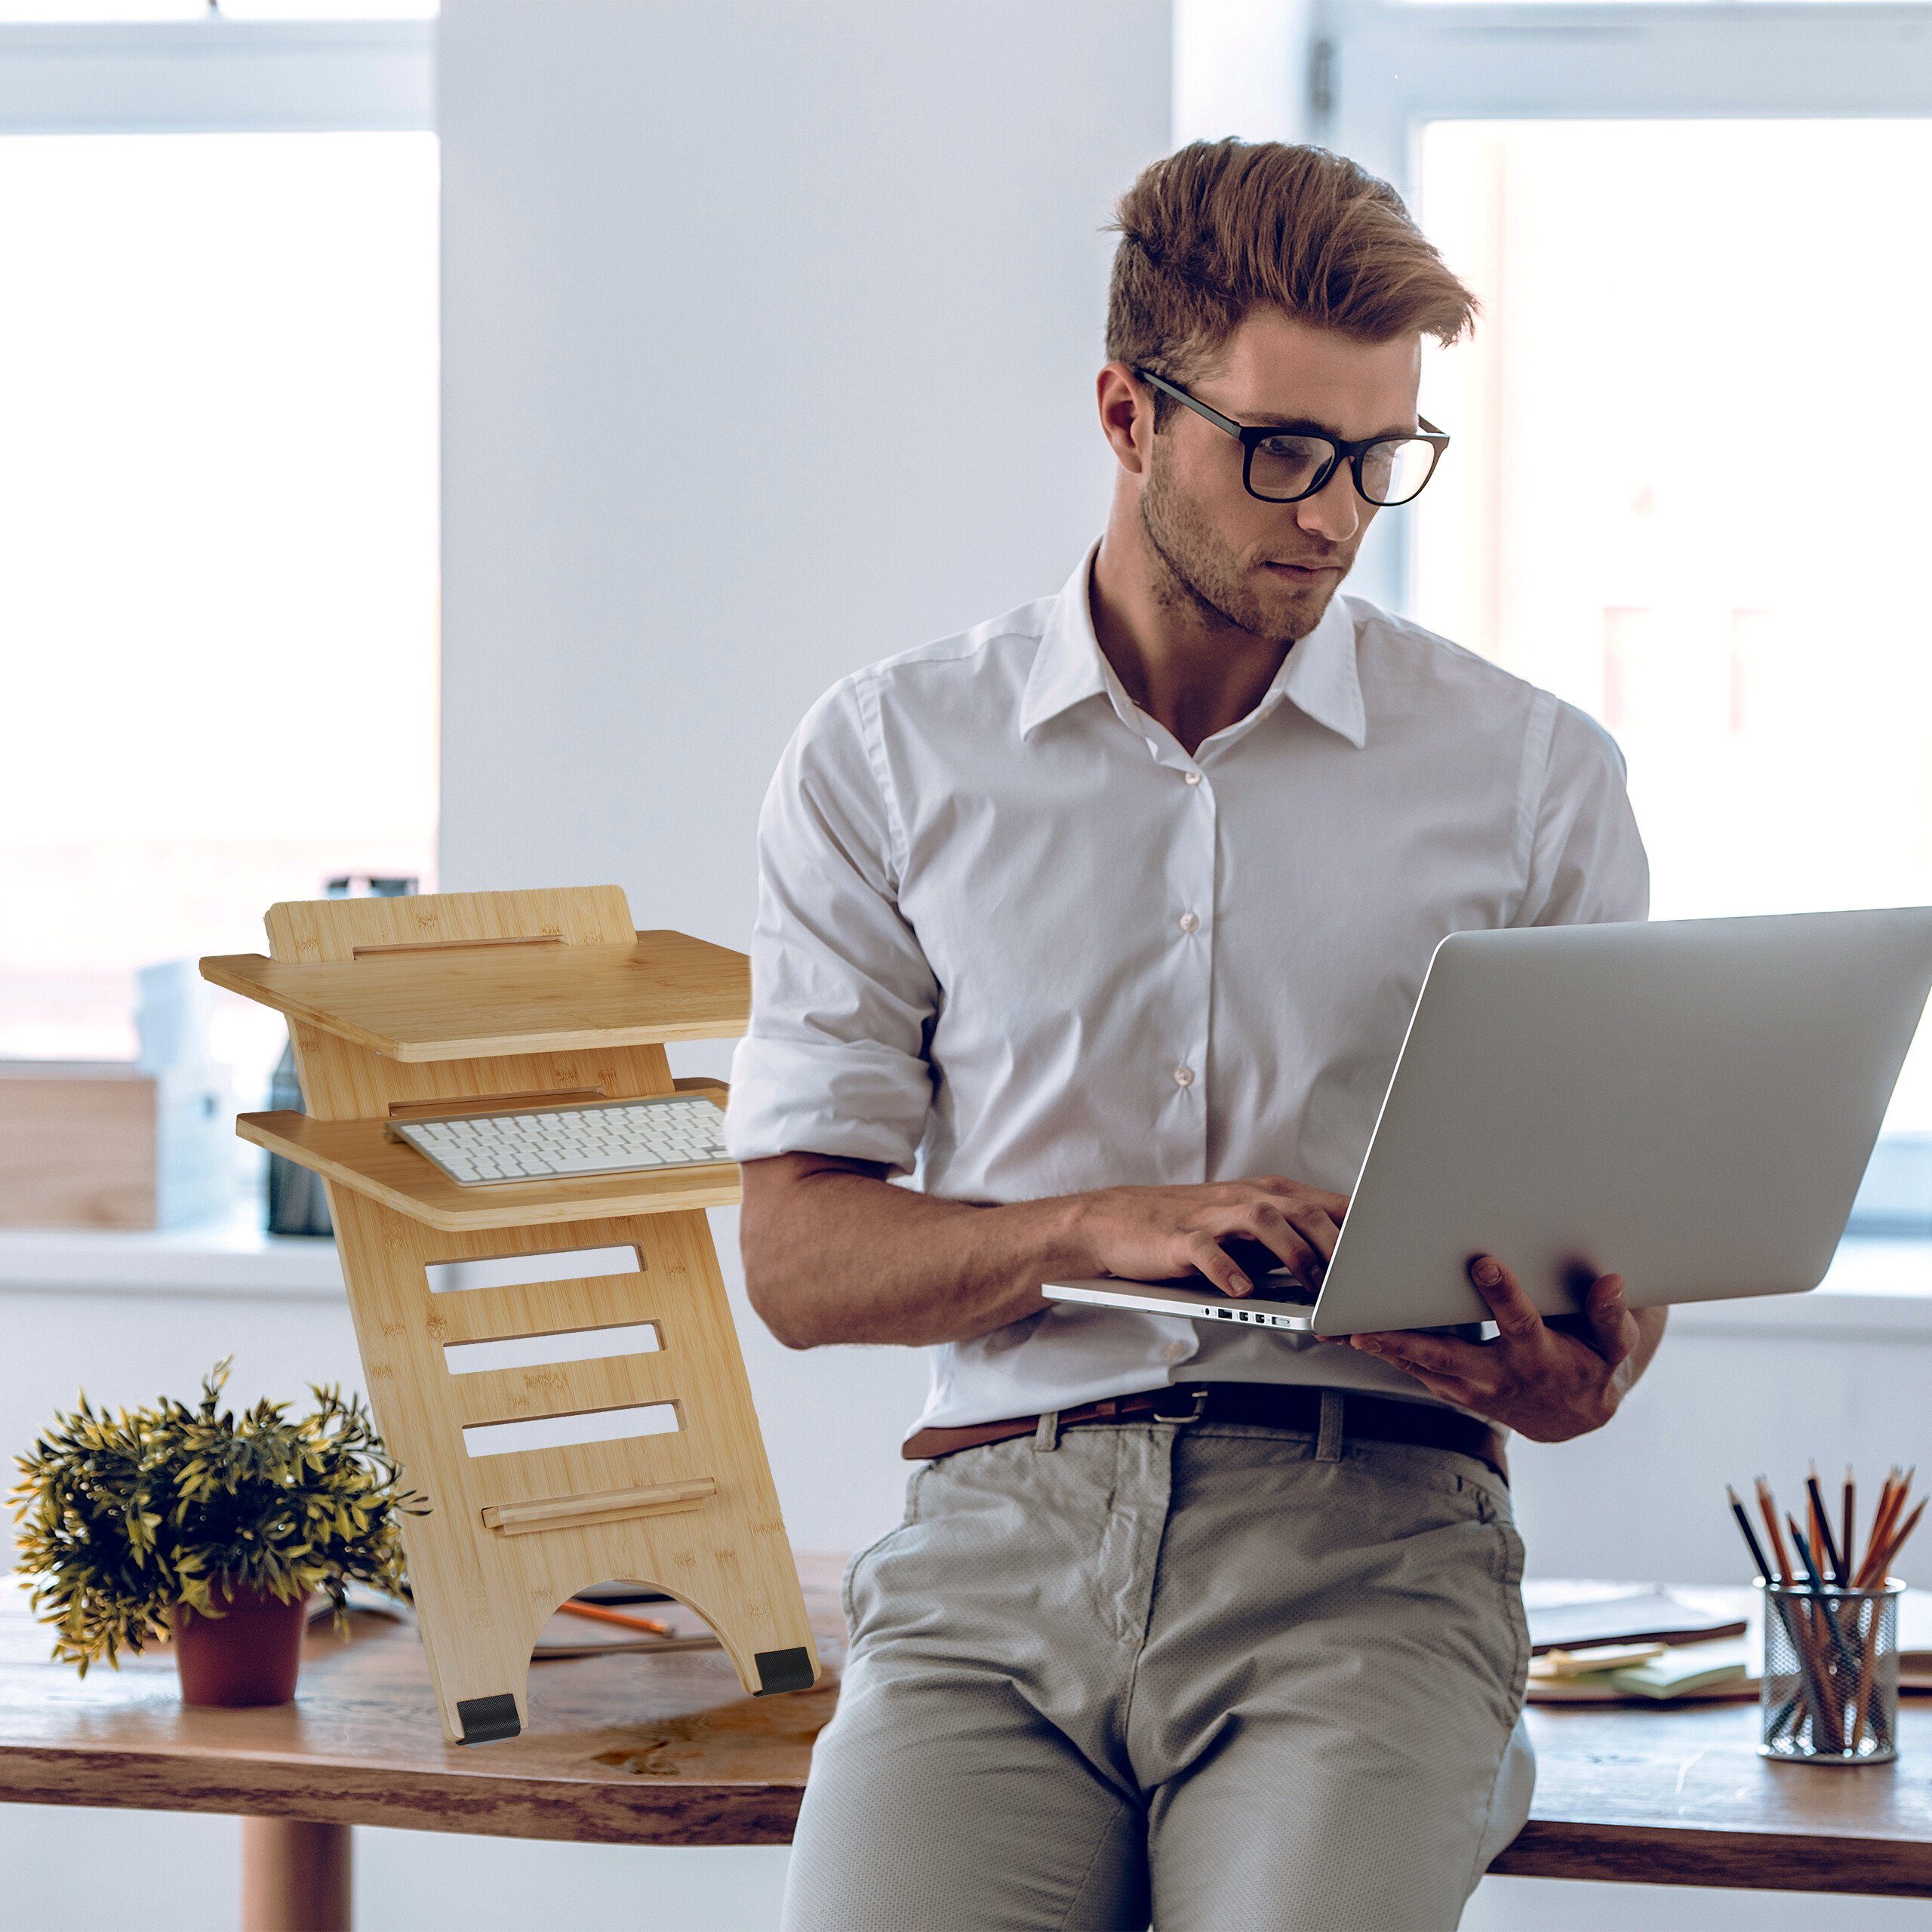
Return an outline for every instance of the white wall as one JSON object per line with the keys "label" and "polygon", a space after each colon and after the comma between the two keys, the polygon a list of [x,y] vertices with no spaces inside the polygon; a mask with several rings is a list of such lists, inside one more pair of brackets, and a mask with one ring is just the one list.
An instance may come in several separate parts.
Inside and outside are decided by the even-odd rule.
{"label": "white wall", "polygon": [[1310,44],[1316,16],[1314,0],[1174,0],[1174,143],[1235,136],[1249,140],[1300,141],[1310,139],[1308,88]]}
{"label": "white wall", "polygon": [[[1100,525],[1108,469],[1090,397],[1100,352],[1111,203],[1168,135],[1171,23],[1164,0],[968,0],[943,7],[870,1],[453,0],[443,16],[440,111],[444,158],[445,625],[442,883],[457,890],[615,879],[638,918],[743,946],[755,907],[755,817],[783,743],[811,700],[847,670],[1057,588]],[[789,1528],[803,1545],[852,1546],[895,1518],[903,1486],[894,1447],[924,1391],[922,1362],[902,1350],[786,1355],[748,1318],[742,1324]],[[735,1289],[735,1217],[713,1217]],[[725,1069],[715,1050],[688,1051],[679,1069]]]}

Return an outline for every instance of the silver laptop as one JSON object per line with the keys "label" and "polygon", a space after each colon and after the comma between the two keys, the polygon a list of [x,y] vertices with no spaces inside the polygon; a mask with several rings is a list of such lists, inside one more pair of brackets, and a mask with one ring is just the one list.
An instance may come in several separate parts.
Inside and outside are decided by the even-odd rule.
{"label": "silver laptop", "polygon": [[1932,983],[1932,907],[1468,933],[1451,935],[1436,949],[1318,1297],[1279,1269],[1235,1300],[1200,1278],[1152,1284],[1115,1278],[1047,1283],[1046,1297],[1329,1335],[1469,1324],[1488,1315],[1465,1272],[1477,1253],[1503,1259],[1546,1315],[1571,1312],[1597,1274],[1622,1273],[1632,1306],[1808,1291],[1823,1278],[1838,1244]]}

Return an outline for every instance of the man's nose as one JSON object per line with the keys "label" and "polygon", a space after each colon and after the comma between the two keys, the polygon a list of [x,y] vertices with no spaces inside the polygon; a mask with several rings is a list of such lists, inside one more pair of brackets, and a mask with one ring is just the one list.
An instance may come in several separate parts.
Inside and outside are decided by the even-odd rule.
{"label": "man's nose", "polygon": [[1295,505],[1299,525],[1310,534],[1319,535],[1332,544],[1345,542],[1355,535],[1361,521],[1362,506],[1355,489],[1351,467],[1346,461],[1338,463],[1334,474],[1321,490]]}

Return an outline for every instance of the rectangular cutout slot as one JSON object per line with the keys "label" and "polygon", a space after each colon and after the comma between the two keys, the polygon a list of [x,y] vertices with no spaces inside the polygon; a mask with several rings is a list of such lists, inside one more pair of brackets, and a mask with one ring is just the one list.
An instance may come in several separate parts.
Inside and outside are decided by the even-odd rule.
{"label": "rectangular cutout slot", "polygon": [[511,1370],[660,1351],[662,1339],[656,1323],[642,1323],[590,1329],[551,1332],[533,1336],[445,1344],[445,1366],[454,1375]]}
{"label": "rectangular cutout slot", "polygon": [[677,1432],[681,1426],[675,1403],[666,1402],[466,1426],[463,1432],[467,1454],[476,1458],[617,1441]]}
{"label": "rectangular cutout slot", "polygon": [[491,949],[555,946],[564,943],[562,934],[549,934],[397,942],[353,946],[352,956],[355,960],[411,954],[435,953]]}
{"label": "rectangular cutout slot", "polygon": [[455,1097],[439,1100],[390,1102],[387,1109],[388,1118],[397,1121],[461,1116],[474,1117],[496,1113],[528,1113],[541,1108],[558,1107],[607,1098],[601,1086],[479,1097]]}
{"label": "rectangular cutout slot", "polygon": [[645,1267],[641,1255],[634,1245],[548,1251],[493,1258],[428,1264],[426,1269],[431,1294],[545,1284],[558,1281],[641,1272]]}

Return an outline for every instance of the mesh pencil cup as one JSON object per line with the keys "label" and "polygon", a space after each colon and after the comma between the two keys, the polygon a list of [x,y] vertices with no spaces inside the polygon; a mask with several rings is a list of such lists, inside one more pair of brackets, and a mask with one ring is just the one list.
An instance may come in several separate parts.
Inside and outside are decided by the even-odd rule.
{"label": "mesh pencil cup", "polygon": [[1845,1766],[1886,1763],[1896,1758],[1898,1709],[1897,1602],[1906,1586],[1892,1580],[1870,1589],[1776,1583],[1758,1580],[1764,1599],[1760,1755],[1777,1761]]}

